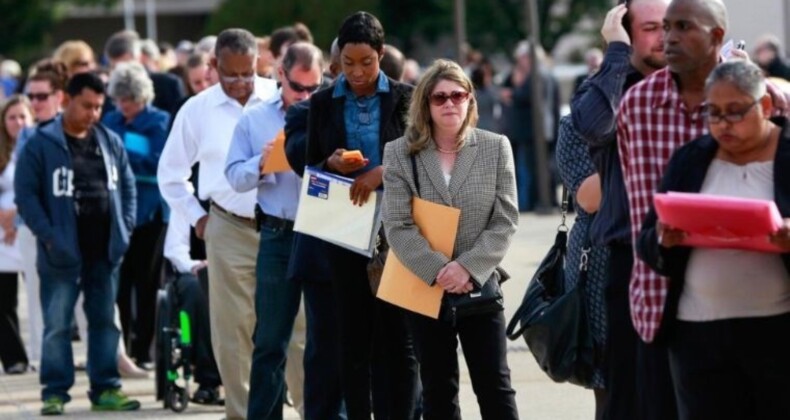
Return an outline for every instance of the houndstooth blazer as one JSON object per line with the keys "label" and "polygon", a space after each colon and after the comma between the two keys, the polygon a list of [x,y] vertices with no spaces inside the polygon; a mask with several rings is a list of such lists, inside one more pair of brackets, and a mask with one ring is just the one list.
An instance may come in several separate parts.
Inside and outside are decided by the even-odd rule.
{"label": "houndstooth blazer", "polygon": [[383,196],[382,215],[386,236],[390,246],[407,268],[429,284],[433,284],[438,273],[449,261],[442,253],[432,250],[413,222],[411,211],[411,201],[414,196],[436,203],[458,208],[461,212],[453,259],[469,271],[472,281],[480,286],[490,278],[505,255],[517,226],[518,218],[513,157],[508,137],[477,129],[469,130],[465,145],[456,158],[449,185],[445,181],[434,142],[417,154],[415,160],[420,186],[419,195],[416,190],[406,138],[402,137],[386,144],[384,155]]}

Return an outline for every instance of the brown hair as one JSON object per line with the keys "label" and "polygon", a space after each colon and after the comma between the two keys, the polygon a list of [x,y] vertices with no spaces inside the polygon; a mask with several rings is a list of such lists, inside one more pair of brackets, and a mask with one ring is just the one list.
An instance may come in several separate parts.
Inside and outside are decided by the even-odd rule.
{"label": "brown hair", "polygon": [[49,82],[53,91],[64,91],[69,78],[66,64],[61,61],[50,59],[44,59],[36,63],[32,68],[30,72],[29,81],[45,81]]}
{"label": "brown hair", "polygon": [[475,127],[478,119],[478,114],[474,86],[461,67],[456,63],[450,60],[438,59],[427,69],[413,92],[409,109],[405,136],[409,145],[409,150],[413,154],[425,149],[432,140],[432,123],[430,111],[429,97],[437,84],[444,79],[458,84],[470,93],[468,110],[467,115],[459,131],[456,143],[459,148],[463,146],[467,129]]}
{"label": "brown hair", "polygon": [[69,74],[72,74],[82,59],[87,56],[92,63],[95,59],[93,50],[85,41],[79,40],[70,40],[64,42],[57,48],[53,54],[53,59],[64,63],[67,67]]}
{"label": "brown hair", "polygon": [[33,113],[33,110],[29,101],[24,95],[13,95],[0,105],[0,172],[4,171],[9,163],[14,149],[16,145],[17,139],[11,137],[7,130],[5,119],[6,115],[13,106],[20,105],[25,106],[32,117]]}

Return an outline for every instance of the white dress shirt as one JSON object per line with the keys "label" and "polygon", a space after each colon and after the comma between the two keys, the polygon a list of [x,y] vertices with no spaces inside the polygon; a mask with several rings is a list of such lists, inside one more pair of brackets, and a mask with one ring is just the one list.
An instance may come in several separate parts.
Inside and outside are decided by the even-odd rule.
{"label": "white dress shirt", "polygon": [[172,212],[167,229],[164,246],[164,255],[173,265],[179,273],[190,273],[193,267],[201,263],[201,261],[192,259],[190,255],[190,226],[180,213]]}
{"label": "white dress shirt", "polygon": [[219,84],[215,85],[187,101],[177,115],[161,156],[158,169],[158,181],[162,195],[175,212],[181,213],[192,226],[206,213],[194,196],[192,187],[189,181],[192,166],[196,163],[200,163],[198,178],[198,190],[200,199],[205,200],[210,199],[226,210],[241,216],[253,218],[256,199],[255,191],[240,193],[233,190],[223,174],[226,159],[235,126],[245,110],[278,94],[275,81],[256,77],[254,91],[247,103],[243,106],[237,101],[227,96]]}
{"label": "white dress shirt", "polygon": [[285,111],[282,98],[278,95],[246,111],[237,124],[228,154],[225,170],[225,174],[230,184],[236,191],[243,192],[257,189],[257,202],[265,214],[293,221],[297,210],[301,183],[299,178],[292,170],[261,176],[259,167],[263,146],[272,142],[285,125]]}

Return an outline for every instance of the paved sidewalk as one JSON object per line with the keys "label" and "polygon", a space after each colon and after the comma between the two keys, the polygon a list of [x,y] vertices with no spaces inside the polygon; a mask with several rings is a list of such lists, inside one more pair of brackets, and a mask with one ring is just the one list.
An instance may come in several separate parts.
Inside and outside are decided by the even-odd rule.
{"label": "paved sidewalk", "polygon": [[[586,420],[594,417],[594,399],[591,391],[570,385],[553,383],[540,371],[522,340],[510,343],[508,356],[521,419],[550,420]],[[502,266],[513,276],[503,287],[506,298],[506,315],[508,319],[519,305],[529,280],[537,265],[553,241],[559,219],[559,215],[539,216],[528,214],[521,217],[519,230]],[[221,407],[209,407],[191,404],[185,412],[178,414],[163,410],[160,402],[154,400],[154,379],[124,379],[123,390],[143,403],[141,411],[120,414],[92,413],[86,394],[88,383],[84,372],[80,372],[71,394],[73,399],[66,407],[66,418],[131,418],[154,419],[178,417],[188,419],[219,419],[225,416]],[[37,417],[40,409],[38,376],[34,373],[17,376],[7,376],[0,373],[0,419],[28,419]],[[462,361],[461,393],[460,398],[464,419],[480,419],[468,374]],[[20,314],[23,331],[27,329],[24,287],[20,287]],[[84,360],[85,346],[81,343],[75,343],[74,355],[79,360]],[[299,418],[295,411],[289,408],[285,412],[285,419],[294,420]]]}

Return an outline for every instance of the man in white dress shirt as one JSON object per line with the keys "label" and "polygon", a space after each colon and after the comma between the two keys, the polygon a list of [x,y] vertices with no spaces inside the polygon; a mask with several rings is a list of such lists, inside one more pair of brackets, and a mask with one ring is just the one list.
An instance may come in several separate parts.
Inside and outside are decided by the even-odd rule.
{"label": "man in white dress shirt", "polygon": [[[257,77],[255,73],[257,54],[256,40],[250,32],[242,29],[228,29],[219,34],[211,63],[220,76],[220,82],[187,101],[177,115],[159,163],[158,179],[161,192],[173,211],[182,215],[196,230],[196,235],[206,241],[209,276],[209,299],[213,348],[225,390],[226,415],[229,420],[246,418],[254,327],[256,319],[254,301],[256,279],[255,272],[258,243],[254,214],[256,192],[236,193],[222,174],[235,125],[245,110],[276,95],[277,89],[274,81]],[[208,215],[193,195],[189,177],[194,163],[199,163],[198,188],[200,199],[212,201]]]}

